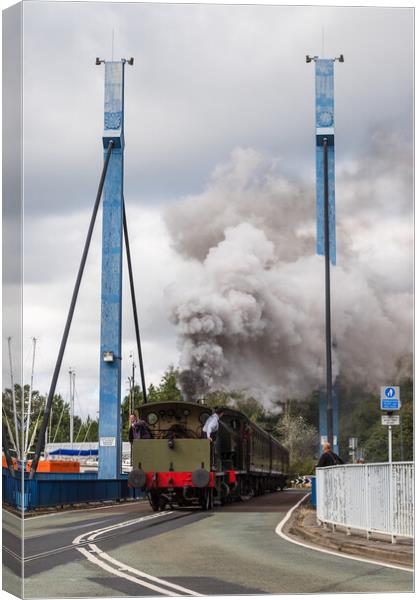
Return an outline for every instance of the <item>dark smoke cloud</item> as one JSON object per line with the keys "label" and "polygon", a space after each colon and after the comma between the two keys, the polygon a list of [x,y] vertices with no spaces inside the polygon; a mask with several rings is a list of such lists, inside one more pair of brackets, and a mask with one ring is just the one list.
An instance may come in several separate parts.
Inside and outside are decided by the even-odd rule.
{"label": "dark smoke cloud", "polygon": [[[180,350],[180,383],[187,395],[195,397],[214,389],[239,389],[267,401],[302,396],[322,383],[324,376],[324,286],[323,258],[314,255],[315,241],[314,193],[312,184],[288,180],[282,175],[279,163],[251,149],[235,149],[228,164],[217,168],[202,195],[186,198],[167,212],[166,222],[174,247],[191,265],[191,274],[168,288],[166,292],[171,320],[177,328]],[[338,234],[338,264],[332,271],[333,317],[333,376],[342,371],[348,376],[373,386],[389,381],[394,376],[398,357],[411,352],[412,336],[412,291],[411,287],[412,231],[412,177],[409,158],[410,149],[401,145],[398,160],[379,137],[373,143],[369,162],[346,164],[337,178]]]}

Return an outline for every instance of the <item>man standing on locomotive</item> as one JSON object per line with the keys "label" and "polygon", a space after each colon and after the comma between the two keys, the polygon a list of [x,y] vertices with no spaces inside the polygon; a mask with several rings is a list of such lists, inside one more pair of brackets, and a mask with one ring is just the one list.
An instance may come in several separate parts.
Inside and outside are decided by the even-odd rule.
{"label": "man standing on locomotive", "polygon": [[219,421],[222,417],[224,413],[223,408],[217,408],[213,414],[207,419],[202,429],[202,437],[210,440],[211,446],[211,462],[213,467],[215,461],[215,442],[217,438],[217,434],[219,427]]}
{"label": "man standing on locomotive", "polygon": [[[146,422],[141,419],[137,419],[136,415],[131,414],[129,418],[130,425],[128,433],[128,436],[131,447],[131,458],[132,456],[133,446],[133,441],[136,439],[150,439],[153,437],[151,432]],[[131,461],[132,462],[132,457]]]}

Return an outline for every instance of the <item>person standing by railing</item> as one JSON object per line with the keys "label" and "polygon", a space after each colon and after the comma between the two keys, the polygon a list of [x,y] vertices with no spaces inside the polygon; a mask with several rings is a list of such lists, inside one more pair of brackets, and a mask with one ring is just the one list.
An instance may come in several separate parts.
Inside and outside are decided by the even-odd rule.
{"label": "person standing by railing", "polygon": [[335,453],[331,450],[331,446],[329,442],[325,442],[323,445],[323,451],[316,466],[316,468],[332,466],[342,464],[344,464],[344,462],[339,455]]}

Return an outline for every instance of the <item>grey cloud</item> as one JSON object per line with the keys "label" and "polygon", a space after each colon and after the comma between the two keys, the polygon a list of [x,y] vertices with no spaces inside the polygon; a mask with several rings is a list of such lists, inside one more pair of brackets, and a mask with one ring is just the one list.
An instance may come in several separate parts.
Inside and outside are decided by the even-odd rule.
{"label": "grey cloud", "polygon": [[[167,364],[179,360],[174,328],[167,320],[161,291],[175,280],[199,282],[207,250],[224,242],[226,229],[248,221],[274,244],[274,261],[303,261],[308,267],[313,259],[314,97],[314,66],[305,64],[303,56],[320,52],[322,26],[326,28],[326,54],[344,53],[347,61],[336,69],[337,187],[342,200],[339,256],[363,255],[375,210],[388,212],[392,204],[370,196],[370,171],[379,161],[370,164],[369,147],[372,131],[385,130],[395,134],[400,150],[412,142],[412,11],[406,10],[304,7],[69,3],[25,2],[25,107],[24,120],[25,230],[26,334],[44,336],[44,357],[37,368],[41,389],[46,389],[52,369],[102,165],[103,68],[93,66],[95,56],[110,58],[112,28],[115,32],[115,56],[135,56],[135,66],[126,70],[126,161],[125,192],[130,218],[133,252],[149,379],[156,381]],[[100,218],[65,361],[77,367],[80,360],[80,394],[94,411],[98,373],[97,326],[99,320]],[[395,237],[387,256],[394,278],[388,312],[392,315],[399,303],[396,290],[410,299],[409,267],[399,268],[411,250]],[[389,278],[376,244],[362,267],[372,285],[386,287]],[[174,207],[169,226],[175,247],[190,257],[186,260],[171,249],[164,228],[150,214],[161,215],[169,204]],[[408,173],[402,173],[410,150],[393,173],[400,186],[394,194],[406,197],[410,190]],[[124,317],[125,353],[134,348],[134,336],[126,296]],[[234,168],[226,166],[211,176],[216,164],[224,164],[235,148],[248,148],[241,161],[233,154]],[[267,377],[267,388],[274,394],[278,384],[269,377],[273,365],[256,358]],[[398,207],[396,218],[405,215],[404,227],[409,230],[410,201]],[[354,205],[365,220],[349,234]],[[198,219],[203,238],[194,240],[187,226]],[[356,183],[363,182],[365,205],[357,203]],[[214,201],[216,209],[200,212],[209,200]],[[179,199],[190,196],[191,214]],[[364,154],[364,170],[354,157]],[[240,374],[246,363],[230,366]],[[65,371],[59,385],[68,389]],[[350,168],[339,173],[340,163]],[[283,227],[281,240],[275,232]]]}
{"label": "grey cloud", "polygon": [[[412,95],[412,49],[411,10],[261,6],[200,6],[60,4],[34,4],[26,8],[26,166],[30,191],[26,210],[36,210],[39,202],[51,211],[76,209],[87,196],[89,180],[94,190],[101,160],[100,139],[102,122],[103,70],[92,65],[96,55],[109,57],[111,33],[115,28],[116,55],[135,55],[135,67],[128,69],[126,83],[127,191],[145,202],[167,201],[175,196],[198,191],[211,167],[236,146],[263,148],[275,156],[281,156],[286,170],[309,177],[313,166],[313,105],[314,87],[313,66],[304,64],[305,53],[319,53],[321,27],[326,27],[326,51],[334,55],[343,51],[347,61],[336,68],[337,140],[343,158],[364,147],[367,132],[377,122],[410,138]],[[58,202],[59,189],[65,197]],[[39,34],[48,30],[48,37]]]}

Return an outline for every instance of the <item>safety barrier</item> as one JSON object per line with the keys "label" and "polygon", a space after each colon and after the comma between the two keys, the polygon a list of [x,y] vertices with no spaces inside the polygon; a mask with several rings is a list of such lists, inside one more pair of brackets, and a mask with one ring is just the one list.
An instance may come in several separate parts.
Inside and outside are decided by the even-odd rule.
{"label": "safety barrier", "polygon": [[28,473],[16,472],[16,478],[12,477],[7,469],[2,468],[2,475],[3,483],[2,487],[3,501],[17,509],[23,511],[33,510],[42,507],[50,507],[90,502],[97,502],[121,500],[138,497],[138,491],[128,487],[128,474],[122,474],[119,480],[99,480],[97,473],[36,473],[33,479],[29,480]]}
{"label": "safety barrier", "polygon": [[321,523],[344,526],[349,530],[354,529],[367,531],[367,536],[373,532],[389,534],[394,543],[396,536],[414,538],[414,462],[400,462],[398,463],[385,463],[346,465],[318,468],[316,472],[316,494],[317,518]]}

